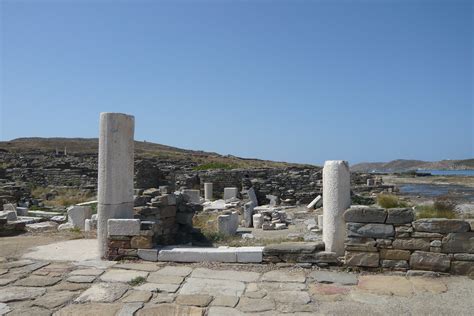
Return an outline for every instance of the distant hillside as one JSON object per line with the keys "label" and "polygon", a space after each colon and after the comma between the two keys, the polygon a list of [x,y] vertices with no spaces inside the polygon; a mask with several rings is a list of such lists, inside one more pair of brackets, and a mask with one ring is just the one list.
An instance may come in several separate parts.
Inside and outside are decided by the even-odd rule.
{"label": "distant hillside", "polygon": [[[183,149],[144,141],[135,141],[135,155],[140,157],[153,157],[166,159],[183,160],[196,162],[199,164],[214,164],[212,163],[224,164],[236,168],[280,167],[291,166],[305,166],[305,165],[271,161],[252,158],[242,158],[229,155],[222,155],[212,152],[207,152],[196,150]],[[68,154],[97,154],[98,150],[98,138],[45,138],[33,137],[31,138],[19,138],[4,142],[0,142],[0,152],[5,151],[17,153],[30,153],[34,152],[43,153],[53,153],[57,150],[63,154],[65,147]]]}
{"label": "distant hillside", "polygon": [[385,172],[401,172],[413,170],[421,169],[430,170],[428,169],[446,170],[461,169],[465,170],[474,169],[474,159],[456,160],[445,160],[434,162],[423,161],[417,160],[407,160],[399,159],[394,161],[386,162],[361,163],[351,166],[351,171],[362,172],[370,172],[374,171]]}

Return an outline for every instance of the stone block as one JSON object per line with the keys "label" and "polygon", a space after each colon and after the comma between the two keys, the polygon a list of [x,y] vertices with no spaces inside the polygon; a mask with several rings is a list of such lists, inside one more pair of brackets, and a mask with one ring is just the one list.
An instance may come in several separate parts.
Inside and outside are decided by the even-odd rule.
{"label": "stone block", "polygon": [[346,251],[345,254],[345,265],[350,266],[373,267],[378,267],[379,265],[379,253],[375,252],[352,252]]}
{"label": "stone block", "polygon": [[344,212],[344,219],[346,222],[365,223],[384,223],[387,216],[387,212],[385,209],[360,206],[353,206]]}
{"label": "stone block", "polygon": [[242,263],[261,263],[263,258],[263,251],[264,247],[238,247],[237,249],[236,247],[236,252],[237,262]]}
{"label": "stone block", "polygon": [[415,251],[410,258],[410,268],[417,270],[426,270],[444,272],[449,270],[451,263],[449,257],[445,254],[436,253],[419,251]]}
{"label": "stone block", "polygon": [[200,190],[197,190],[185,189],[181,191],[183,192],[182,193],[186,198],[188,202],[197,204],[200,203]]}
{"label": "stone block", "polygon": [[421,238],[436,239],[440,239],[444,237],[444,235],[439,233],[421,232],[413,232],[412,234],[411,232],[411,237],[416,238]]}
{"label": "stone block", "polygon": [[219,233],[229,236],[235,235],[236,232],[238,228],[239,223],[239,220],[237,212],[232,212],[231,214],[227,215],[222,215],[218,216],[217,220],[218,228]]}
{"label": "stone block", "polygon": [[108,233],[109,236],[136,236],[140,235],[140,219],[109,219],[107,223]]}
{"label": "stone block", "polygon": [[374,223],[364,224],[366,223],[347,223],[347,237],[359,237],[382,238],[386,238],[395,236],[395,231],[393,225],[390,225]]}
{"label": "stone block", "polygon": [[72,206],[67,209],[68,218],[68,222],[74,225],[75,228],[79,228],[84,231],[85,225],[85,221],[86,219],[90,219],[92,216],[92,209],[88,206],[79,206],[75,205],[77,206]]}
{"label": "stone block", "polygon": [[301,254],[305,253],[305,254],[317,252],[315,251],[320,250],[324,250],[324,242],[284,242],[277,244],[272,244],[265,246],[263,251],[265,255],[291,254]]}
{"label": "stone block", "polygon": [[412,250],[418,250],[429,251],[430,247],[430,242],[424,239],[416,238],[413,238],[409,239],[395,239],[392,244],[393,248],[397,249]]}
{"label": "stone block", "polygon": [[470,275],[474,276],[474,262],[472,261],[452,261],[451,264],[451,272],[452,274],[463,275]]}
{"label": "stone block", "polygon": [[0,218],[7,219],[7,221],[16,221],[17,219],[17,215],[16,211],[10,210],[6,210],[8,211],[0,211]]}
{"label": "stone block", "polygon": [[158,261],[158,249],[138,249],[137,254],[140,259],[147,261]]}
{"label": "stone block", "polygon": [[446,236],[442,241],[442,253],[467,253],[474,254],[474,232],[466,232],[464,233],[451,233]]}
{"label": "stone block", "polygon": [[380,264],[382,268],[403,269],[409,269],[409,266],[408,261],[404,260],[382,260],[381,259]]}
{"label": "stone block", "polygon": [[323,206],[322,205],[322,197],[323,196],[319,195],[317,197],[310,202],[307,206],[307,207],[309,210]]}
{"label": "stone block", "polygon": [[141,236],[134,236],[132,237],[130,242],[131,248],[135,248],[140,249],[138,248],[147,249],[151,249],[153,246],[152,237],[150,236],[143,236],[139,235]]}
{"label": "stone block", "polygon": [[263,220],[263,215],[261,214],[255,214],[252,216],[253,222],[253,224],[254,228],[262,228]]}
{"label": "stone block", "polygon": [[224,200],[229,200],[233,198],[237,198],[238,194],[238,188],[234,187],[226,187],[228,188],[224,188]]}
{"label": "stone block", "polygon": [[251,187],[251,188],[247,190],[247,194],[250,201],[254,203],[253,204],[254,206],[258,206],[258,201],[255,191],[253,187]]}
{"label": "stone block", "polygon": [[244,227],[252,227],[252,219],[254,210],[254,206],[253,202],[248,202],[244,204]]}
{"label": "stone block", "polygon": [[387,217],[385,223],[390,224],[406,224],[411,223],[414,219],[414,213],[412,209],[406,208],[393,208],[391,209],[387,209]]}
{"label": "stone block", "polygon": [[413,222],[413,226],[415,230],[420,232],[443,233],[450,233],[467,232],[471,229],[469,223],[463,220],[453,219],[431,218],[433,219],[421,219]]}
{"label": "stone block", "polygon": [[409,250],[388,249],[380,249],[380,258],[386,260],[405,260],[405,261],[410,259],[410,254],[411,254]]}
{"label": "stone block", "polygon": [[377,252],[378,250],[376,246],[376,241],[372,238],[349,238],[345,243],[345,250],[348,251],[360,251],[373,252]]}
{"label": "stone block", "polygon": [[176,214],[176,222],[179,224],[190,226],[192,226],[192,222],[194,215],[193,213],[184,213],[180,212]]}
{"label": "stone block", "polygon": [[174,247],[165,247],[159,251],[158,257],[158,261],[190,262],[237,262],[237,257],[235,248],[196,248]]}
{"label": "stone block", "polygon": [[465,261],[474,261],[474,254],[462,253],[457,253],[459,254],[454,254],[454,260]]}
{"label": "stone block", "polygon": [[[303,263],[329,263],[333,264],[339,262],[338,257],[335,252],[319,251],[321,252],[317,252],[309,254],[301,254],[297,256],[296,257],[296,262]],[[290,260],[286,260],[284,261],[288,261]]]}
{"label": "stone block", "polygon": [[26,207],[16,207],[17,216],[28,216],[29,209]]}

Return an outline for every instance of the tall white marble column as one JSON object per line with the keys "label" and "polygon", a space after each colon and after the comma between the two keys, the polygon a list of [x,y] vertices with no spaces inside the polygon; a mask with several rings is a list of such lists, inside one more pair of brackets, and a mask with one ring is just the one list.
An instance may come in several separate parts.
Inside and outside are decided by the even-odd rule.
{"label": "tall white marble column", "polygon": [[134,168],[134,117],[132,116],[120,113],[100,113],[100,120],[99,154],[98,169],[98,222],[97,233],[99,245],[99,250],[101,257],[105,257],[107,253],[107,221],[111,218],[133,218],[133,190]]}
{"label": "tall white marble column", "polygon": [[350,173],[348,161],[326,161],[324,165],[323,174],[323,239],[326,251],[334,252],[340,256],[344,255],[344,243],[346,231],[343,215],[344,211],[349,208],[351,203],[350,190]]}

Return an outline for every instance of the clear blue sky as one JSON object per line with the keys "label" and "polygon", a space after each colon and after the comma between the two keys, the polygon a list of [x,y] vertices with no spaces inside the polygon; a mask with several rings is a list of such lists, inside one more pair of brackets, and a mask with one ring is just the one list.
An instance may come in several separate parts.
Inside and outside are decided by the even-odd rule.
{"label": "clear blue sky", "polygon": [[353,163],[364,161],[386,161],[399,158],[432,160],[474,157],[473,76],[473,1],[160,1],[24,1],[0,0],[1,19],[1,118],[0,139],[5,140],[26,136],[97,137],[99,112],[123,112],[135,115],[136,125],[135,138],[184,148],[197,149],[247,157],[319,164],[327,159],[345,159]]}

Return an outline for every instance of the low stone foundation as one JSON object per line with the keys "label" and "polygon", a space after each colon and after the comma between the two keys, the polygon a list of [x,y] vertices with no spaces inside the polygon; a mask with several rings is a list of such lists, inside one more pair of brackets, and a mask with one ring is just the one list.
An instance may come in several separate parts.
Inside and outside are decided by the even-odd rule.
{"label": "low stone foundation", "polygon": [[140,250],[143,249],[149,249],[153,248],[153,229],[154,223],[147,221],[141,221],[137,219],[110,219],[108,222],[108,243],[107,260],[134,259],[138,259]]}
{"label": "low stone foundation", "polygon": [[25,232],[25,222],[15,221],[8,221],[7,218],[3,218],[1,219],[0,220],[0,236],[5,236],[14,235],[23,232]]}
{"label": "low stone foundation", "polygon": [[324,242],[318,242],[310,243],[302,242],[285,242],[287,243],[274,244],[266,246],[263,250],[263,262],[270,263],[278,263],[282,262],[293,263],[306,263],[315,264],[322,267],[330,265],[336,265],[340,264],[336,254],[333,252],[326,252]]}
{"label": "low stone foundation", "polygon": [[346,224],[347,238],[345,244],[345,255],[344,260],[346,266],[362,268],[371,270],[395,270],[399,271],[416,270],[424,270],[466,275],[474,274],[474,234],[472,222],[456,219],[443,219],[439,218],[414,220],[414,214],[412,210],[402,208],[388,209],[361,207],[352,207],[343,213]]}

